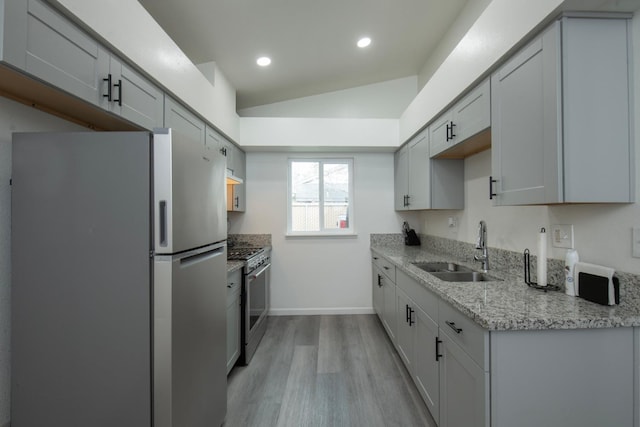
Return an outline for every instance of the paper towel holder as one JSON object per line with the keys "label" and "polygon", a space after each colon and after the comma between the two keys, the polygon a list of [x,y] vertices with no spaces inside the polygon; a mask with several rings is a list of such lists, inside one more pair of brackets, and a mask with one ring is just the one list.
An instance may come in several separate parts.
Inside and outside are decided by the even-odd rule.
{"label": "paper towel holder", "polygon": [[561,290],[560,286],[556,285],[539,286],[536,282],[532,282],[530,276],[530,252],[527,247],[524,251],[524,260],[523,258],[524,266],[524,280],[527,285],[532,288],[542,290],[546,292],[549,290],[555,291],[559,291]]}

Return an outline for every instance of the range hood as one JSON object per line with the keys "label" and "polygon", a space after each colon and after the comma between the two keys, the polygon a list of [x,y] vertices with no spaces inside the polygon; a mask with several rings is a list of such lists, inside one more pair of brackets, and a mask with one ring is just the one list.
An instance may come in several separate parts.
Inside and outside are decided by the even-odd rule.
{"label": "range hood", "polygon": [[235,176],[233,173],[233,170],[227,168],[226,171],[226,184],[229,185],[234,185],[243,184],[243,179]]}

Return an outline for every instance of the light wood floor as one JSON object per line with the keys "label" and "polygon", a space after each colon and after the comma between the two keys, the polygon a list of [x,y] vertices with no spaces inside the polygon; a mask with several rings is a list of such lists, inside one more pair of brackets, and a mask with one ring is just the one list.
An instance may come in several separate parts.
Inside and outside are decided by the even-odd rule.
{"label": "light wood floor", "polygon": [[228,379],[228,412],[224,427],[277,426],[364,426],[368,427],[381,426],[421,426],[436,427],[434,423],[376,315],[349,315],[345,316],[295,316],[269,317],[266,334],[248,367],[234,367]]}

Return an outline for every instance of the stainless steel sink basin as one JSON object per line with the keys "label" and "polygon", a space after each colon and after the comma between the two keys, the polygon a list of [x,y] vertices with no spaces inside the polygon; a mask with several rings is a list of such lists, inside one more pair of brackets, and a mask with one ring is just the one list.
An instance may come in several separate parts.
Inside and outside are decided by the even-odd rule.
{"label": "stainless steel sink basin", "polygon": [[459,265],[455,263],[447,262],[424,262],[420,263],[412,263],[417,267],[425,271],[430,273],[437,272],[472,272],[473,270],[467,267]]}
{"label": "stainless steel sink basin", "polygon": [[434,276],[440,279],[445,281],[456,282],[469,282],[492,281],[501,281],[503,280],[489,275],[485,273],[473,271],[465,271],[463,272],[459,271],[457,272],[429,272]]}

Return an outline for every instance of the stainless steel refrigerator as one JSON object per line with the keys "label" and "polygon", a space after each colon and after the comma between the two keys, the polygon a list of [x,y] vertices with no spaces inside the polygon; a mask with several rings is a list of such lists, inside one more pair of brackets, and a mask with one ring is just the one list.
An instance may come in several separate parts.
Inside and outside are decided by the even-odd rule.
{"label": "stainless steel refrigerator", "polygon": [[222,425],[226,412],[226,207],[225,164],[222,155],[171,129],[159,129],[154,132],[23,133],[13,135],[12,212],[12,334],[11,411],[13,427],[56,426],[208,427]]}

